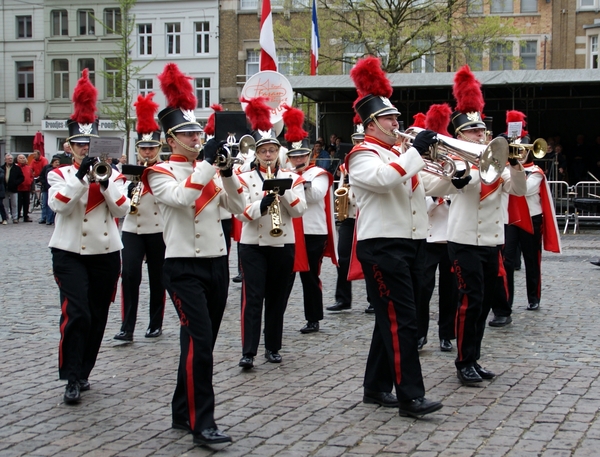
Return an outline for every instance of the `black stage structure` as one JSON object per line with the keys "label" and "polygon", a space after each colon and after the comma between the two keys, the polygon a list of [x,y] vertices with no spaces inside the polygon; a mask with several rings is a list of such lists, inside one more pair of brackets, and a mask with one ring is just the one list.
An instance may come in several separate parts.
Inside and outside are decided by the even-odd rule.
{"label": "black stage structure", "polygon": [[[555,136],[560,136],[564,146],[574,144],[576,135],[585,134],[587,144],[594,144],[600,133],[600,71],[588,69],[572,70],[530,70],[473,72],[482,85],[485,102],[484,114],[493,118],[494,136],[506,130],[506,111],[514,109],[524,112],[527,116],[527,129],[533,138]],[[319,116],[319,135],[326,139],[334,132],[347,142],[353,131],[352,119],[354,115],[352,105],[358,95],[349,75],[329,76],[290,76],[289,80],[296,94],[300,94],[317,103]],[[402,113],[401,118],[407,128],[413,121],[413,116],[420,112],[425,113],[431,104],[448,102],[453,110],[455,106],[452,90],[454,73],[396,73],[388,75],[394,90],[391,100]]]}

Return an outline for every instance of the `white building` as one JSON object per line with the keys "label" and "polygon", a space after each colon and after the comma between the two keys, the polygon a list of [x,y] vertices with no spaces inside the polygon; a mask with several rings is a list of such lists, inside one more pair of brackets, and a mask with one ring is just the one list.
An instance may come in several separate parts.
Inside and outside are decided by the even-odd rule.
{"label": "white building", "polygon": [[[44,134],[46,155],[50,156],[62,150],[62,144],[67,135],[64,121],[72,114],[71,95],[83,69],[88,67],[91,79],[98,90],[98,115],[101,121],[101,136],[124,136],[102,109],[123,92],[105,74],[115,70],[110,66],[118,56],[121,36],[115,33],[122,18],[118,2],[112,1],[99,3],[87,1],[31,0],[27,3],[16,0],[4,0],[2,4],[2,30],[0,46],[0,70],[4,76],[0,94],[0,157],[6,152],[32,152],[34,134],[39,130]],[[198,101],[197,118],[204,122],[212,111],[209,106],[218,100],[218,4],[215,0],[199,1],[142,0],[134,4],[129,19],[135,21],[130,39],[132,66],[137,68],[131,91],[132,104],[139,93],[156,92],[155,101],[163,108],[165,104],[157,76],[167,62],[176,62],[183,72],[191,77]],[[133,131],[128,156],[133,162],[136,135]]]}

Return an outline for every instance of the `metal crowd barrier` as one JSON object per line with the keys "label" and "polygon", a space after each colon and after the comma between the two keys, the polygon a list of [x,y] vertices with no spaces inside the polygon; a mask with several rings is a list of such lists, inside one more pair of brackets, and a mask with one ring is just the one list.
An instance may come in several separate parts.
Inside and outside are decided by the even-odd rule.
{"label": "metal crowd barrier", "polygon": [[573,233],[576,233],[582,221],[596,223],[600,222],[600,182],[596,181],[581,181],[571,188],[570,193],[573,207],[574,227]]}

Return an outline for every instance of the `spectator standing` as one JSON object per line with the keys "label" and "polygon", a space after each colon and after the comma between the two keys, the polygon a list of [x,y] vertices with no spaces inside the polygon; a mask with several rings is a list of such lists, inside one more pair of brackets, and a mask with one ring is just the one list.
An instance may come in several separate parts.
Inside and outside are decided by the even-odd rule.
{"label": "spectator standing", "polygon": [[67,140],[63,145],[63,150],[65,151],[61,154],[58,154],[58,155],[60,159],[60,164],[61,166],[66,165],[72,165],[73,155],[71,147],[71,146]]}
{"label": "spectator standing", "polygon": [[41,156],[40,150],[34,150],[32,155],[34,159],[30,161],[30,166],[32,170],[34,179],[39,178],[43,168],[48,165],[48,161],[45,157]]}
{"label": "spectator standing", "polygon": [[42,213],[41,217],[38,221],[39,224],[53,225],[54,223],[55,214],[49,206],[48,203],[48,194],[49,188],[48,179],[48,173],[55,168],[60,166],[60,157],[56,155],[52,157],[51,163],[46,165],[42,170],[40,175],[41,193],[41,201]]}
{"label": "spectator standing", "polygon": [[5,191],[5,180],[4,178],[5,174],[4,169],[0,168],[0,210],[1,224],[3,225],[7,225],[7,217],[4,205]]}
{"label": "spectator standing", "polygon": [[9,214],[14,224],[18,223],[18,186],[23,182],[24,178],[21,168],[15,165],[13,156],[10,154],[5,155],[5,163],[2,167],[5,173],[4,182],[5,180],[5,206],[7,218],[8,218]]}
{"label": "spectator standing", "polygon": [[18,193],[18,218],[22,211],[23,217],[23,222],[33,222],[29,217],[29,208],[31,193],[31,189],[33,182],[33,172],[30,166],[28,165],[26,156],[20,153],[17,158],[19,167],[20,167],[24,178],[23,182],[17,187]]}

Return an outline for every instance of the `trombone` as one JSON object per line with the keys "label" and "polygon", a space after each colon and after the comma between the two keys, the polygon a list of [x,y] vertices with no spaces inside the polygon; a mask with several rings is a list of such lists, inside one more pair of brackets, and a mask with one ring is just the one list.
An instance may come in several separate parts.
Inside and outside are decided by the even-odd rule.
{"label": "trombone", "polygon": [[[508,143],[503,137],[497,137],[487,145],[471,143],[449,137],[437,133],[437,143],[432,145],[428,153],[422,156],[426,163],[425,171],[446,179],[451,179],[457,171],[455,160],[452,156],[456,156],[465,163],[465,173],[463,177],[468,176],[471,165],[475,165],[479,170],[482,182],[489,185],[495,182],[501,175],[506,165],[509,150]],[[406,144],[411,146],[417,134],[425,129],[412,127],[403,132],[396,132],[399,136],[407,139]]]}

